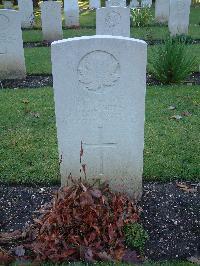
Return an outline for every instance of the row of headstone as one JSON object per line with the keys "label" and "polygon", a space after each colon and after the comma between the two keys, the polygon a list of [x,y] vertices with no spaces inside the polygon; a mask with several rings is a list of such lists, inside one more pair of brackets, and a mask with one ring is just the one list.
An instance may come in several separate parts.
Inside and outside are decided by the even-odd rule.
{"label": "row of headstone", "polygon": [[190,10],[191,0],[156,0],[155,7],[155,18],[159,23],[163,23],[168,22],[168,27],[171,35],[175,35],[188,34],[189,20]]}
{"label": "row of headstone", "polygon": [[[17,28],[19,24],[17,21],[13,27],[15,34],[9,33],[12,22],[12,20],[20,21],[20,13],[15,11],[7,10],[1,10],[0,25],[1,28],[0,33],[0,47],[1,69],[0,79],[7,78],[17,78],[24,77],[26,72],[25,68],[22,37],[21,30]],[[110,7],[96,9],[96,35],[108,35],[130,37],[130,8],[112,6]],[[61,12],[61,3],[54,1],[46,1],[41,3],[40,2],[42,26],[43,36],[43,40],[50,41],[58,40],[63,38]],[[172,35],[187,33],[189,21],[190,0],[172,0],[169,18],[169,29]],[[163,7],[168,5],[163,2]],[[162,22],[165,16],[161,16]],[[18,45],[14,45],[16,41]],[[18,47],[16,49],[12,47]]]}
{"label": "row of headstone", "polygon": [[[106,7],[115,6],[127,7],[126,6],[126,0],[107,0],[106,3]],[[142,0],[141,3],[141,7],[151,7],[152,5],[152,0]],[[135,0],[131,0],[130,3],[129,7],[131,8],[135,8],[140,6],[140,5],[139,1]]]}
{"label": "row of headstone", "polygon": [[[31,28],[35,25],[34,24],[33,0],[18,0],[18,5],[19,11],[21,18],[21,24],[22,28]],[[78,0],[64,0],[64,9],[65,21],[65,25],[69,27],[74,26],[79,26],[79,9]],[[42,7],[43,15],[41,16],[46,16],[47,14],[47,10],[54,9],[52,5],[52,7],[46,5],[46,12],[45,10],[45,6],[41,5]],[[96,4],[101,2],[100,1],[94,0],[91,1],[92,8],[99,8],[100,6]],[[13,8],[11,4],[10,6],[11,1],[5,1],[4,4],[4,8],[7,9]],[[44,18],[43,20],[43,24],[49,22],[44,22]],[[58,11],[55,11],[56,15]],[[54,23],[58,24],[58,21]],[[53,20],[53,19],[54,18],[50,19]],[[46,0],[45,3],[47,2]]]}

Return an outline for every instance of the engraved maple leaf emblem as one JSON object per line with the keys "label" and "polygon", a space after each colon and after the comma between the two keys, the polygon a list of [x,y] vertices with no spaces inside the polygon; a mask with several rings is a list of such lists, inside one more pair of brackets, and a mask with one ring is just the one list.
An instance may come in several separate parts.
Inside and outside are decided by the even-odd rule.
{"label": "engraved maple leaf emblem", "polygon": [[111,54],[107,52],[103,51],[94,51],[85,55],[81,60],[78,67],[78,72],[79,82],[80,82],[86,86],[84,87],[91,91],[101,91],[106,87],[110,87],[114,85],[117,81],[119,78],[120,66],[118,60]]}

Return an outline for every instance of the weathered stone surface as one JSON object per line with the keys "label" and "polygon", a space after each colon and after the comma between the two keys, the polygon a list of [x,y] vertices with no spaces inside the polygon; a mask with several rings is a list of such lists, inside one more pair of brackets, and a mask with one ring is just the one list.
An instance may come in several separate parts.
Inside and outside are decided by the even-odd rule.
{"label": "weathered stone surface", "polygon": [[186,34],[188,33],[189,19],[190,10],[191,0],[170,0],[170,12],[168,24],[169,30],[171,35],[177,35]]}
{"label": "weathered stone surface", "polygon": [[145,93],[146,82],[147,44],[143,41],[117,36],[97,36],[74,38],[52,43],[52,58],[56,120],[59,151],[62,182],[63,185],[70,181],[70,176],[78,178],[85,178],[85,174],[88,181],[92,181],[98,179],[102,182],[107,181],[113,190],[127,193],[128,195],[136,197],[141,194],[142,188],[143,152],[144,142]]}
{"label": "weathered stone surface", "polygon": [[51,1],[40,2],[41,13],[42,29],[43,36],[43,40],[49,41],[53,41],[58,40],[63,38],[62,26],[62,22],[61,9],[62,4],[61,2]]}
{"label": "weathered stone surface", "polygon": [[140,7],[139,6],[139,2],[136,0],[131,0],[130,3],[130,8]]}
{"label": "weathered stone surface", "polygon": [[169,14],[169,0],[156,0],[155,7],[155,17],[156,21],[157,21],[161,23],[168,22]]}
{"label": "weathered stone surface", "polygon": [[7,79],[11,79],[24,78],[26,75],[25,61],[24,54],[22,36],[21,26],[21,22],[19,12],[12,10],[4,9],[0,9],[0,80]]}
{"label": "weathered stone surface", "polygon": [[3,1],[4,9],[12,9],[13,7],[13,3],[10,1]]}
{"label": "weathered stone surface", "polygon": [[126,7],[126,0],[109,0],[107,1],[106,2],[106,7],[116,6],[125,7]]}
{"label": "weathered stone surface", "polygon": [[149,7],[149,9],[152,5],[152,0],[142,0],[141,3],[141,7]]}
{"label": "weathered stone surface", "polygon": [[33,4],[32,0],[18,0],[18,4],[19,10],[21,17],[21,24],[22,28],[32,28],[34,25],[34,17],[33,8]]}
{"label": "weathered stone surface", "polygon": [[89,0],[89,8],[92,9],[96,9],[101,7],[101,3],[100,0]]}
{"label": "weathered stone surface", "polygon": [[130,10],[129,8],[119,7],[108,7],[104,8],[101,8],[97,9],[96,14],[96,34],[99,35],[106,35],[121,36],[130,37]]}
{"label": "weathered stone surface", "polygon": [[79,9],[78,0],[64,0],[64,10],[65,20],[65,24],[67,27],[71,27],[75,26],[75,27],[79,26]]}

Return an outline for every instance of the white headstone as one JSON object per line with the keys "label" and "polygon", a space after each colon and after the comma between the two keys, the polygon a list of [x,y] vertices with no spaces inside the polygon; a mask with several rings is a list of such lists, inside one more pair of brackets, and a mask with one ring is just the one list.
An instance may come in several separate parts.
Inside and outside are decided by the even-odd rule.
{"label": "white headstone", "polygon": [[25,61],[24,54],[22,36],[21,26],[21,22],[19,14],[17,11],[4,9],[0,9],[0,80],[7,79],[11,79],[24,78],[26,75]]}
{"label": "white headstone", "polygon": [[171,35],[175,36],[176,35],[187,34],[188,32],[189,20],[190,10],[191,0],[170,0],[170,12],[168,24],[169,30]]}
{"label": "white headstone", "polygon": [[125,7],[126,7],[126,0],[109,0],[107,1],[106,2],[106,7],[116,6]]}
{"label": "white headstone", "polygon": [[65,25],[68,27],[79,26],[79,9],[78,0],[64,0],[64,7],[65,21]]}
{"label": "white headstone", "polygon": [[6,0],[3,1],[4,7],[4,9],[12,9],[13,8],[13,4],[12,1],[4,1]]}
{"label": "white headstone", "polygon": [[152,0],[142,0],[141,3],[141,7],[146,7],[150,8],[152,5]]}
{"label": "white headstone", "polygon": [[139,2],[136,0],[131,0],[130,3],[130,8],[140,7],[139,6]]}
{"label": "white headstone", "polygon": [[168,22],[169,14],[169,0],[156,0],[155,5],[155,17],[156,21],[160,22],[161,23]]}
{"label": "white headstone", "polygon": [[89,0],[89,8],[92,9],[96,9],[101,7],[101,3],[100,0]]}
{"label": "white headstone", "polygon": [[104,8],[100,8],[96,10],[96,34],[99,35],[108,35],[119,36],[130,37],[130,9],[125,7],[106,7]]}
{"label": "white headstone", "polygon": [[34,17],[33,8],[33,4],[32,0],[18,0],[18,4],[19,10],[21,17],[21,24],[22,28],[30,28],[34,26]]}
{"label": "white headstone", "polygon": [[143,41],[119,36],[111,36],[95,35],[97,36],[74,38],[52,43],[52,59],[57,131],[62,181],[62,185],[66,184],[70,175],[77,178],[85,176],[84,171],[85,170],[87,181],[98,179],[102,182],[108,181],[113,190],[123,192],[135,197],[141,193],[142,187],[143,154],[144,140],[145,95],[146,83],[147,44]]}
{"label": "white headstone", "polygon": [[58,40],[63,38],[62,26],[62,22],[61,9],[62,4],[61,2],[51,1],[40,2],[41,14],[42,28],[43,36],[43,40],[52,41]]}

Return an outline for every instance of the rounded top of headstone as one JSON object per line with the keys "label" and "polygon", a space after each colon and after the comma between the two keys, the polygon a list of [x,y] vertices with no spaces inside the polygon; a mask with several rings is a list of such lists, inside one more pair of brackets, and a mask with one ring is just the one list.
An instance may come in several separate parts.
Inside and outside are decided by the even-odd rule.
{"label": "rounded top of headstone", "polygon": [[101,41],[105,40],[109,40],[113,41],[115,40],[128,41],[132,43],[136,43],[142,45],[147,46],[147,43],[145,41],[133,38],[120,36],[106,35],[94,35],[92,36],[86,36],[70,38],[56,41],[52,42],[51,45],[52,47],[57,46],[62,46],[68,44],[66,43],[70,44],[72,42],[95,40],[94,39]]}

